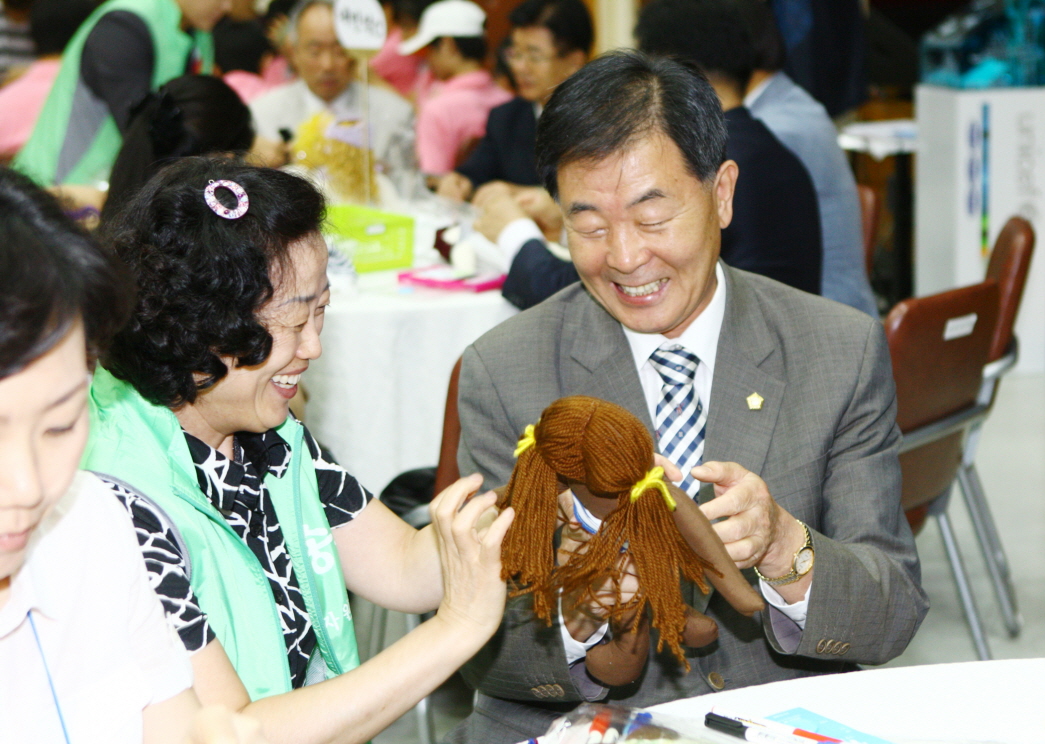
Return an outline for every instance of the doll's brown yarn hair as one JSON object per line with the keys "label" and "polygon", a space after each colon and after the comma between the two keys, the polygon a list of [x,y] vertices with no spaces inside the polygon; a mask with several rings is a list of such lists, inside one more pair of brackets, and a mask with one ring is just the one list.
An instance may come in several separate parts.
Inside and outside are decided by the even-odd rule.
{"label": "doll's brown yarn hair", "polygon": [[[597,601],[591,587],[610,577],[616,601],[605,607],[610,621],[618,624],[633,611],[635,623],[648,606],[652,611],[652,624],[659,630],[658,651],[666,644],[688,671],[680,640],[687,620],[680,589],[680,576],[695,582],[703,592],[708,592],[704,571],[716,569],[691,550],[675,524],[672,509],[658,490],[650,486],[635,501],[631,497],[632,488],[646,477],[654,464],[653,440],[642,422],[620,406],[587,396],[574,396],[556,400],[543,412],[530,437],[521,440],[518,459],[499,505],[513,505],[517,515],[502,544],[502,576],[512,582],[513,596],[532,592],[535,614],[549,624],[557,595],[578,592],[578,603]],[[562,481],[583,482],[594,495],[616,498],[617,505],[586,543],[586,550],[573,553],[564,566],[556,567],[553,540],[557,524],[558,495],[563,489]],[[634,564],[640,589],[625,603],[621,597],[621,554],[625,546]]]}

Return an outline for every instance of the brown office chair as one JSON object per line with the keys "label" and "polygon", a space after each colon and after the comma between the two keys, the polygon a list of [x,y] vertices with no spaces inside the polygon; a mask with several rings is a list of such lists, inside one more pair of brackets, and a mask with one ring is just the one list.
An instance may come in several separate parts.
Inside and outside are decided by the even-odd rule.
{"label": "brown office chair", "polygon": [[979,658],[991,658],[959,550],[947,514],[948,499],[963,458],[963,448],[970,427],[984,418],[988,407],[977,401],[999,310],[998,282],[990,281],[925,297],[908,299],[895,306],[886,319],[885,326],[897,389],[897,423],[904,435],[900,457],[903,480],[902,505],[916,532],[928,514],[938,523]]}
{"label": "brown office chair", "polygon": [[986,278],[997,280],[1000,291],[1000,312],[988,361],[993,362],[1003,357],[1008,352],[1013,337],[1013,329],[1025,286],[1035,242],[1035,233],[1030,223],[1021,217],[1013,217],[1008,220],[995,242],[986,273]]}
{"label": "brown office chair", "polygon": [[444,412],[444,418],[440,453],[435,478],[434,493],[437,494],[460,478],[457,460],[457,454],[461,430],[457,406],[459,382],[462,361],[460,357],[452,368]]}
{"label": "brown office chair", "polygon": [[862,224],[862,233],[866,274],[870,277],[872,273],[876,243],[877,231],[880,214],[881,205],[876,191],[870,186],[859,184],[857,187],[861,210]]}
{"label": "brown office chair", "polygon": [[[987,278],[998,282],[1000,295],[999,311],[978,400],[989,411],[993,405],[1001,377],[1015,366],[1018,356],[1018,343],[1013,331],[1028,273],[1035,241],[1035,234],[1029,222],[1019,217],[1013,217],[1006,224],[996,240],[987,269]],[[962,461],[957,476],[999,605],[1008,634],[1013,638],[1019,634],[1022,624],[1008,562],[975,465],[975,455],[979,440],[982,422],[977,422],[971,428],[965,444]]]}

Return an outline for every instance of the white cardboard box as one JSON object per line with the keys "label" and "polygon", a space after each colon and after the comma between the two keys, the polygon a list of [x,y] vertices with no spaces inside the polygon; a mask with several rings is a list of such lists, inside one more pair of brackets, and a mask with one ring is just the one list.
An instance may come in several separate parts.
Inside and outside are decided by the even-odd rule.
{"label": "white cardboard box", "polygon": [[990,248],[1008,218],[1017,214],[1031,221],[1037,235],[1037,246],[1016,327],[1021,347],[1019,372],[1045,372],[1045,154],[1045,87],[977,90],[960,90],[920,84],[916,90],[916,115],[919,130],[915,185],[915,295],[926,295],[983,280]]}

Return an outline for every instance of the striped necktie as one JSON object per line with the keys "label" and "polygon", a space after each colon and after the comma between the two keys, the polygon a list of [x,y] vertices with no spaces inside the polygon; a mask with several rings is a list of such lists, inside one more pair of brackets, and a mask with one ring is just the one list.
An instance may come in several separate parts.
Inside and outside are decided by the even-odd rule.
{"label": "striped necktie", "polygon": [[650,362],[663,380],[661,400],[657,404],[655,425],[660,450],[665,457],[679,467],[684,475],[680,487],[692,497],[696,497],[701,484],[690,475],[690,470],[701,463],[703,453],[707,415],[696,393],[694,381],[699,361],[698,357],[678,344],[664,344],[650,355]]}

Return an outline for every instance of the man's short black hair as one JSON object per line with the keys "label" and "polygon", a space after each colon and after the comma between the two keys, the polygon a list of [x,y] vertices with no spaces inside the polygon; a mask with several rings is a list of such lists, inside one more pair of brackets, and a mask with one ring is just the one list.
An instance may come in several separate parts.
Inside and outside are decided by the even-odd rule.
{"label": "man's short black hair", "polygon": [[581,51],[586,55],[590,54],[594,36],[591,15],[582,0],[525,0],[509,14],[509,20],[513,28],[544,27],[551,33],[560,57],[575,51]]}
{"label": "man's short black hair", "polygon": [[93,0],[35,0],[30,11],[30,33],[38,56],[47,56],[61,54],[80,26],[95,9],[98,3]]}
{"label": "man's short black hair", "polygon": [[571,163],[584,161],[597,162],[627,149],[637,141],[658,131],[668,136],[680,150],[690,173],[702,182],[710,184],[725,159],[726,131],[724,116],[718,98],[707,80],[696,67],[686,61],[652,56],[637,51],[615,51],[602,56],[588,64],[557,87],[538,122],[536,149],[537,170],[543,184],[553,197],[558,198],[557,174],[560,168]]}
{"label": "man's short black hair", "polygon": [[638,48],[650,54],[672,55],[689,59],[698,65],[707,75],[723,78],[736,87],[742,97],[755,65],[755,52],[745,16],[735,0],[653,0],[640,13],[635,32]]}
{"label": "man's short black hair", "polygon": [[401,25],[405,20],[415,25],[420,21],[421,16],[426,8],[434,2],[434,0],[391,0],[393,21]]}
{"label": "man's short black hair", "polygon": [[266,54],[273,54],[273,49],[261,22],[257,19],[238,21],[225,17],[215,27],[212,33],[215,51],[215,61],[223,74],[238,70],[260,75],[262,63]]}
{"label": "man's short black hair", "polygon": [[105,251],[79,226],[67,217],[54,197],[38,187],[25,175],[0,167],[0,379],[14,374],[53,348],[76,321],[82,320],[86,337],[88,361],[92,363],[107,347],[112,337],[127,318],[133,302],[133,290],[125,269],[115,257]]}
{"label": "man's short black hair", "polygon": [[[319,231],[324,215],[324,198],[308,180],[277,170],[247,166],[226,158],[189,157],[177,161],[154,176],[107,227],[109,243],[135,273],[139,296],[131,321],[117,336],[102,363],[117,377],[130,383],[142,396],[154,404],[175,407],[195,401],[198,394],[225,377],[229,370],[221,357],[233,357],[240,366],[260,365],[271,353],[272,337],[257,318],[257,313],[274,294],[272,276],[289,270],[292,244]],[[242,186],[250,201],[246,214],[237,219],[223,219],[206,204],[203,193],[209,181],[230,180]],[[221,187],[214,194],[227,208],[237,204],[232,194]]]}
{"label": "man's short black hair", "polygon": [[288,17],[297,0],[272,0],[267,8],[262,20],[266,28],[275,20],[280,17]]}
{"label": "man's short black hair", "polygon": [[786,49],[782,35],[777,24],[775,15],[769,2],[762,0],[736,0],[746,19],[755,55],[753,62],[754,69],[774,72],[784,68],[786,61]]}

